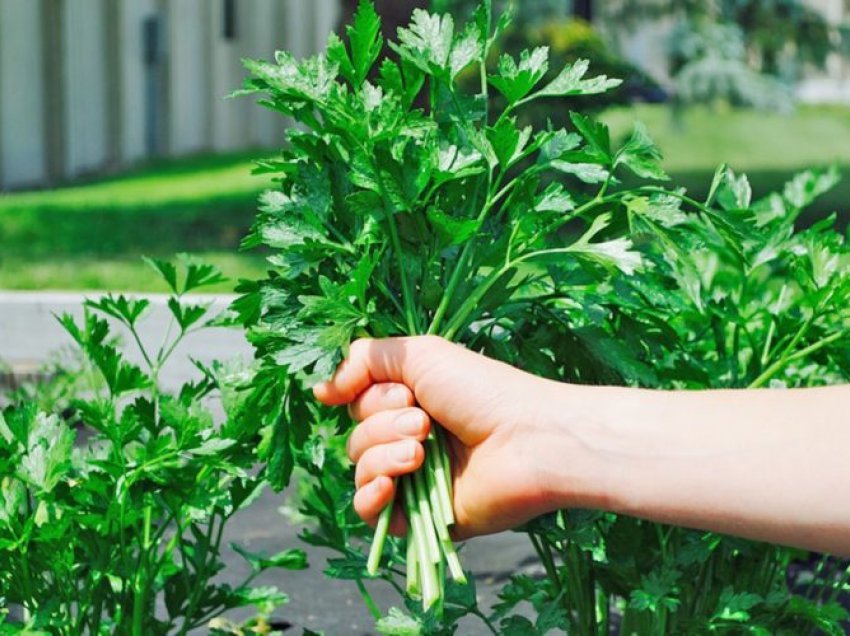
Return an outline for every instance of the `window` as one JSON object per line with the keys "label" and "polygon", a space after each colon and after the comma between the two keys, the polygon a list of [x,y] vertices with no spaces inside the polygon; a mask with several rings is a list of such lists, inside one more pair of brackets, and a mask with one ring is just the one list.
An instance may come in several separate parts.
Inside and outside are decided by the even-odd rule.
{"label": "window", "polygon": [[575,0],[573,6],[573,12],[575,16],[583,19],[589,22],[593,19],[593,0]]}
{"label": "window", "polygon": [[223,0],[223,37],[227,40],[234,40],[237,36],[237,13],[236,0]]}

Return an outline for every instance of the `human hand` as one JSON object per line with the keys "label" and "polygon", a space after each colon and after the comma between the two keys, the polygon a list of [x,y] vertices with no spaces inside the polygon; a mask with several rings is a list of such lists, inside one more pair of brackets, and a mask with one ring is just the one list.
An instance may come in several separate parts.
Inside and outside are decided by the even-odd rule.
{"label": "human hand", "polygon": [[[838,450],[850,444],[846,416],[850,387],[772,391],[653,391],[615,387],[580,387],[543,380],[435,337],[356,341],[332,380],[315,388],[316,397],[328,405],[348,405],[358,424],[349,439],[349,454],[357,464],[355,507],[359,515],[372,524],[395,495],[392,478],[414,471],[422,464],[431,415],[447,429],[453,469],[456,538],[501,531],[558,508],[575,507],[604,509],[652,520],[839,554],[850,554],[850,517],[845,506],[836,506],[848,489],[847,462]],[[390,530],[402,535],[406,522],[397,510]]]}
{"label": "human hand", "polygon": [[[348,447],[350,458],[357,463],[355,509],[371,525],[394,496],[393,478],[418,470],[424,459],[423,441],[428,435],[431,417],[449,432],[448,440],[453,469],[455,532],[459,538],[509,529],[556,507],[549,471],[553,462],[564,463],[563,453],[569,450],[569,440],[558,432],[557,417],[550,398],[552,391],[564,388],[433,336],[379,340],[361,340],[353,343],[349,358],[343,362],[332,380],[314,388],[316,398],[328,405],[349,405],[350,413],[359,423],[350,436]],[[390,531],[401,535],[405,526],[404,519],[397,510]]]}

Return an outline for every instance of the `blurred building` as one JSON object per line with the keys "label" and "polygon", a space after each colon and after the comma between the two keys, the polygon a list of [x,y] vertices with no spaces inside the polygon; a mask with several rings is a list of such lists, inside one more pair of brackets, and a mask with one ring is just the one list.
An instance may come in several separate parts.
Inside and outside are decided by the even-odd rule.
{"label": "blurred building", "polygon": [[175,156],[208,151],[232,151],[247,147],[280,146],[283,118],[255,107],[251,99],[228,100],[224,97],[242,85],[244,74],[239,60],[244,57],[270,58],[275,50],[285,48],[303,56],[319,49],[337,23],[337,0],[0,0],[0,189],[50,185],[83,175],[127,166],[155,156]]}
{"label": "blurred building", "polygon": [[[676,18],[670,16],[648,19],[640,23],[637,29],[634,24],[622,25],[610,17],[610,6],[601,0],[574,0],[574,7],[579,7],[583,13],[615,43],[617,51],[626,59],[640,68],[664,86],[673,86],[669,68],[669,36],[676,23]],[[797,97],[804,102],[850,103],[850,57],[845,53],[832,53],[824,70],[806,69],[805,77],[797,87]],[[804,3],[821,13],[831,25],[850,32],[850,0],[804,0]]]}
{"label": "blurred building", "polygon": [[[342,15],[352,12],[358,0],[0,0],[0,190],[53,185],[82,176],[126,167],[153,157],[232,151],[257,146],[279,147],[284,123],[282,117],[261,111],[250,99],[226,100],[225,96],[241,86],[244,75],[239,60],[244,57],[270,58],[278,48],[306,56],[320,49]],[[664,85],[670,85],[668,36],[674,23],[672,18],[643,22],[639,28],[619,28],[606,14],[606,3],[601,0],[564,0],[563,11],[591,21],[605,32],[615,32],[619,52]],[[812,72],[798,88],[802,100],[850,102],[850,63],[845,56],[833,55],[825,73]],[[405,21],[413,6],[426,6],[429,0],[376,0],[389,33]],[[850,24],[850,0],[805,0],[838,25]]]}
{"label": "blurred building", "polygon": [[[799,98],[808,102],[846,103],[850,105],[850,60],[847,55],[832,54],[827,63],[827,67],[824,72],[812,74],[803,81],[798,89]],[[845,29],[850,28],[850,0],[807,0],[808,4],[822,12],[833,25],[844,25]]]}

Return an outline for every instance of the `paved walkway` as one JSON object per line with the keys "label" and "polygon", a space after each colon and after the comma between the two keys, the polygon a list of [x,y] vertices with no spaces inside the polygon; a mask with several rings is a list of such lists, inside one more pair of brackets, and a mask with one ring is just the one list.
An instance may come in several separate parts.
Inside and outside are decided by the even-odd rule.
{"label": "paved walkway", "polygon": [[[362,603],[354,583],[326,579],[322,573],[328,552],[309,548],[311,569],[294,573],[270,573],[258,583],[277,585],[290,596],[291,602],[280,610],[280,617],[299,627],[306,627],[329,634],[371,634],[372,619]],[[0,292],[0,361],[19,369],[34,369],[58,350],[73,344],[54,316],[67,312],[80,317],[83,295],[68,293],[18,293]],[[477,573],[478,590],[482,603],[489,606],[496,600],[495,594],[508,575],[537,563],[528,541],[521,535],[506,533],[469,542],[462,551],[465,564]],[[268,492],[255,504],[235,517],[228,531],[225,543],[236,542],[251,550],[272,553],[291,547],[304,547],[297,538],[300,528],[289,523],[279,512],[286,496]],[[238,330],[212,329],[192,336],[176,351],[172,363],[163,370],[162,380],[165,386],[173,389],[197,373],[188,358],[193,357],[203,362],[251,356],[251,348]],[[143,343],[157,345],[168,326],[170,314],[165,304],[167,296],[146,296],[152,300],[152,309],[139,328]],[[229,552],[225,555],[228,566],[222,577],[232,584],[240,581],[248,570],[244,562],[236,553]],[[372,589],[379,604],[384,608],[403,605],[397,595],[385,585],[373,585]],[[460,634],[488,634],[476,620],[462,625]],[[215,309],[223,309],[230,303],[231,297],[202,297],[203,302],[210,302]],[[129,346],[130,356],[139,361],[140,356]]]}
{"label": "paved walkway", "polygon": [[[74,343],[57,320],[57,316],[68,313],[80,319],[83,313],[82,303],[85,298],[97,299],[101,294],[55,293],[28,293],[0,292],[0,360],[15,369],[31,370],[64,348],[71,347]],[[202,362],[233,359],[238,357],[251,358],[252,350],[239,330],[215,328],[191,335],[175,352],[170,362],[162,370],[161,380],[167,389],[173,389],[189,378],[197,377],[197,371],[189,358],[193,357]],[[139,332],[145,346],[156,350],[169,326],[171,315],[166,305],[168,297],[164,295],[145,295],[151,302],[149,313],[139,324]],[[192,302],[209,303],[212,309],[220,311],[226,308],[233,298],[228,296],[190,297]],[[128,358],[140,363],[142,357],[135,346],[128,346]],[[129,342],[129,335],[119,326],[116,333],[121,335],[125,342]]]}

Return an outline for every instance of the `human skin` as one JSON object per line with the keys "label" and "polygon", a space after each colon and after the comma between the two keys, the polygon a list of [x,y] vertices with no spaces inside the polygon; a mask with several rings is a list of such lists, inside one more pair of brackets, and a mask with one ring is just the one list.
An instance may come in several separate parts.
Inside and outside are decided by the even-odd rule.
{"label": "human skin", "polygon": [[[418,469],[424,458],[423,444],[432,417],[450,433],[457,535],[461,538],[501,531],[553,510],[572,507],[601,509],[657,521],[842,555],[850,555],[850,386],[792,390],[661,391],[616,387],[576,386],[545,380],[435,337],[356,341],[332,380],[314,388],[315,396],[327,405],[347,405],[358,423],[349,440],[349,455],[357,463],[355,511],[371,524],[394,496],[393,478]],[[403,533],[404,518],[397,509],[390,530]]]}

